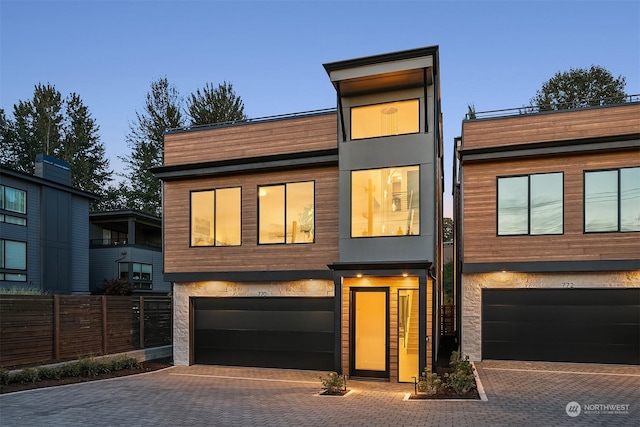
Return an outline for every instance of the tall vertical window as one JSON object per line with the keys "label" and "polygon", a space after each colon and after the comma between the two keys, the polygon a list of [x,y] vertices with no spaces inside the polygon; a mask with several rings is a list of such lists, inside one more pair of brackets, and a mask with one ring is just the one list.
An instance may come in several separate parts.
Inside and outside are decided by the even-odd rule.
{"label": "tall vertical window", "polygon": [[351,172],[351,236],[355,238],[362,237],[418,235],[420,231],[420,189],[419,166],[400,167],[355,171]]}
{"label": "tall vertical window", "polygon": [[563,234],[563,173],[547,173],[513,177],[498,178],[497,211],[497,217],[498,235],[502,236],[513,235],[536,235]]}
{"label": "tall vertical window", "polygon": [[617,232],[640,231],[640,167],[602,171],[584,172],[584,232]]}
{"label": "tall vertical window", "polygon": [[26,242],[22,242],[7,240],[0,240],[0,280],[13,281],[26,281]]}
{"label": "tall vertical window", "polygon": [[415,133],[419,132],[419,99],[412,99],[400,101],[355,107],[351,107],[351,140],[384,136],[400,135]]}
{"label": "tall vertical window", "polygon": [[7,211],[19,213],[26,214],[26,191],[17,189],[10,187],[4,186],[0,186],[0,209],[3,209]]}
{"label": "tall vertical window", "polygon": [[276,244],[280,243],[293,244],[314,242],[315,226],[315,220],[314,216],[315,208],[314,181],[290,183],[276,185],[262,186],[258,187],[259,207],[259,244]]}
{"label": "tall vertical window", "polygon": [[230,188],[204,191],[195,191],[191,193],[191,246],[236,246],[241,244],[241,187]]}

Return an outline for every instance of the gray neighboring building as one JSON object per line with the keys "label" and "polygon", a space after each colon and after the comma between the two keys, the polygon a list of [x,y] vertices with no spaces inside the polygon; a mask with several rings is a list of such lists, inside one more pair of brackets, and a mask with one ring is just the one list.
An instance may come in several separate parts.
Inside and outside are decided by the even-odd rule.
{"label": "gray neighboring building", "polygon": [[118,211],[96,212],[89,214],[90,228],[90,250],[89,281],[91,290],[101,287],[105,280],[118,278],[127,279],[131,284],[135,293],[144,294],[168,294],[171,290],[171,283],[163,280],[162,267],[162,224],[160,218],[140,211],[130,210],[120,210]]}
{"label": "gray neighboring building", "polygon": [[89,292],[89,202],[99,199],[96,195],[72,187],[70,166],[67,162],[41,154],[36,157],[35,174],[30,175],[0,165],[0,287],[37,287],[51,294],[81,294]]}

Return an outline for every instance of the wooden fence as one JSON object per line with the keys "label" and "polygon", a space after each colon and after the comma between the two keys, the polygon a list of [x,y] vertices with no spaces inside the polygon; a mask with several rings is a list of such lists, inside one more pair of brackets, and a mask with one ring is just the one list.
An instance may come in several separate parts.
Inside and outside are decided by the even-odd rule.
{"label": "wooden fence", "polygon": [[0,368],[11,368],[46,364],[76,359],[83,356],[95,356],[172,344],[172,297],[156,296],[61,296],[0,295]]}

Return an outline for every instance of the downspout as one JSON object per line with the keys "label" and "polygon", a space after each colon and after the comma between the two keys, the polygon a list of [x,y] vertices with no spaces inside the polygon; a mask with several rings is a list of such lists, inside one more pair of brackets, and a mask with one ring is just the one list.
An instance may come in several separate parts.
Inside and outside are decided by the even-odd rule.
{"label": "downspout", "polygon": [[432,274],[433,266],[426,271],[428,275],[432,280],[432,305],[434,305],[432,325],[432,351],[431,349],[432,357],[432,371],[435,372],[435,370],[437,359],[437,351],[436,347],[439,340],[437,340],[436,329],[437,323],[439,322],[440,316],[439,310],[440,310],[438,302],[437,304],[436,295],[437,297],[436,291],[438,283],[436,277]]}
{"label": "downspout", "polygon": [[338,117],[340,121],[342,136],[342,142],[346,142],[347,139],[343,112],[342,99],[340,87],[340,83],[338,80],[336,83],[337,100],[338,108]]}

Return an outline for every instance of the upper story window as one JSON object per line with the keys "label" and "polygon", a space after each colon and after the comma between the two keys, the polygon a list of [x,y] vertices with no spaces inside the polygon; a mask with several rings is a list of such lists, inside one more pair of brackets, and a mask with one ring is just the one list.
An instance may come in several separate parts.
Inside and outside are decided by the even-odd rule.
{"label": "upper story window", "polygon": [[377,137],[410,134],[419,132],[419,99],[406,100],[372,105],[359,106],[351,108],[351,140]]}
{"label": "upper story window", "polygon": [[[2,185],[0,185],[0,209],[5,211],[18,213],[19,214],[26,214],[26,191],[13,188]],[[18,216],[11,215],[4,213],[0,213],[0,222],[19,225],[26,225],[26,218]]]}
{"label": "upper story window", "polygon": [[351,176],[351,236],[355,238],[360,237],[417,235],[420,233],[420,189],[419,166],[407,166],[401,167],[352,171]]}
{"label": "upper story window", "polygon": [[315,185],[313,181],[263,186],[258,187],[259,230],[258,244],[287,244],[314,243],[315,221],[314,215],[315,209]]}
{"label": "upper story window", "polygon": [[[26,247],[26,242],[15,241],[0,239],[0,270],[0,280],[11,281],[26,281],[26,261],[27,256]],[[15,270],[25,270],[24,272]]]}
{"label": "upper story window", "polygon": [[241,244],[241,191],[240,187],[191,192],[191,246],[237,246]]}
{"label": "upper story window", "polygon": [[615,232],[640,231],[640,167],[601,171],[584,172],[584,232]]}
{"label": "upper story window", "polygon": [[563,173],[547,173],[522,176],[498,178],[497,210],[498,236],[516,235],[546,235],[563,234],[564,227],[563,222]]}

